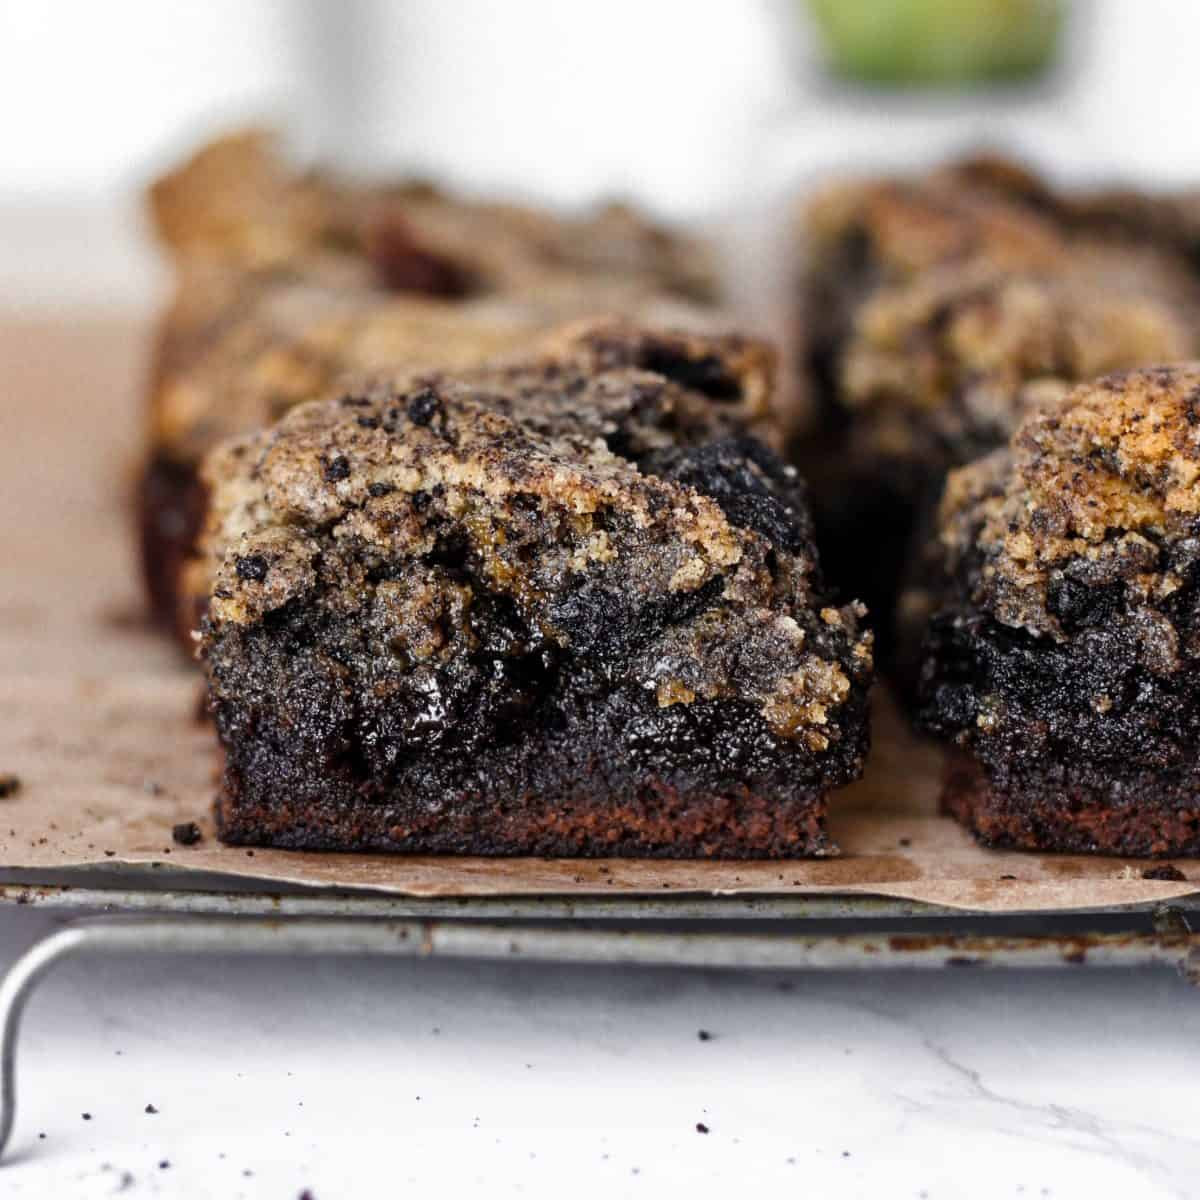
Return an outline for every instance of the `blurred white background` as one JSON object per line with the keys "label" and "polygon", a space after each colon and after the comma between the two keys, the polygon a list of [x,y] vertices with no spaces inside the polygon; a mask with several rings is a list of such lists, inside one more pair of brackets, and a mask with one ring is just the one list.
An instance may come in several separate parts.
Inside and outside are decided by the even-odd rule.
{"label": "blurred white background", "polygon": [[203,137],[233,124],[266,120],[285,128],[300,155],[318,155],[352,168],[419,170],[473,189],[494,189],[570,203],[621,192],[673,216],[720,214],[761,204],[831,167],[925,159],[976,139],[1013,143],[1060,174],[1123,175],[1154,185],[1200,180],[1200,158],[1192,116],[1200,90],[1187,49],[1200,39],[1200,6],[1171,0],[1075,0],[1062,69],[1036,88],[923,98],[861,93],[830,83],[819,66],[802,4],[790,0],[606,0],[604,4],[527,0],[498,4],[482,0],[190,0],[166,5],[155,0],[4,0],[0,15],[0,298],[11,306],[104,297],[111,301],[143,301],[155,285],[155,261],[138,231],[137,194],[151,174]]}
{"label": "blurred white background", "polygon": [[6,112],[22,115],[0,144],[0,193],[100,192],[138,183],[157,158],[230,121],[275,117],[305,139],[303,147],[350,164],[423,166],[465,182],[513,188],[568,200],[612,190],[640,190],[666,204],[691,207],[727,190],[747,160],[747,133],[785,103],[789,81],[771,5],[734,0],[580,3],[526,0],[501,5],[483,0],[341,0],[229,0],[168,4],[137,0],[91,5],[72,0],[8,0],[0,16],[0,93]]}

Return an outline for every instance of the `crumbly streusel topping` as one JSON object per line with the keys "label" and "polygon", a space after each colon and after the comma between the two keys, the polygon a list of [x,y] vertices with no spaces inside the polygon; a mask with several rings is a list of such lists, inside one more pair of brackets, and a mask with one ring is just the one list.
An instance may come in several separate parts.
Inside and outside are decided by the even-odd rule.
{"label": "crumbly streusel topping", "polygon": [[1065,584],[1093,589],[1121,583],[1127,608],[1144,612],[1148,638],[1158,659],[1169,659],[1181,650],[1167,620],[1156,610],[1181,586],[1182,574],[1200,553],[1200,364],[1190,363],[1117,373],[1077,387],[1064,398],[1025,417],[1008,447],[950,475],[940,511],[941,537],[951,574],[966,570],[972,599],[1003,623],[1060,639],[1067,636],[1055,596]]}
{"label": "crumbly streusel topping", "polygon": [[1198,341],[1182,297],[1184,289],[1155,262],[1117,250],[1075,255],[1055,274],[1012,273],[981,263],[935,269],[907,282],[881,287],[859,308],[841,363],[842,403],[877,420],[899,422],[913,446],[887,446],[892,453],[943,452],[962,461],[976,444],[985,446],[1008,438],[1032,402],[1098,375],[1142,363],[1178,361],[1191,355]]}
{"label": "crumbly streusel topping", "polygon": [[[728,698],[758,705],[772,732],[820,752],[838,737],[835,714],[870,673],[871,638],[861,627],[862,607],[825,605],[795,472],[744,450],[722,460],[710,447],[735,446],[738,426],[695,383],[721,380],[760,370],[770,353],[741,339],[698,344],[688,335],[653,335],[613,326],[558,336],[556,351],[533,359],[379,385],[295,409],[273,430],[228,444],[205,467],[214,502],[205,547],[216,568],[208,625],[210,637],[230,625],[249,625],[296,601],[379,625],[381,642],[416,658],[471,653],[470,607],[503,599],[518,606],[525,623],[559,645],[585,653],[586,608],[596,596],[617,596],[641,613],[663,612],[652,633],[609,667],[655,692],[660,706]],[[729,471],[743,472],[738,488],[751,499],[731,517],[718,501]],[[706,472],[718,483],[711,497],[682,481]]]}
{"label": "crumbly streusel topping", "polygon": [[[498,355],[534,347],[563,321],[611,312],[643,320],[668,320],[697,329],[718,329],[725,323],[707,311],[622,286],[557,278],[531,296],[489,296],[454,302],[430,297],[380,294],[376,289],[322,279],[285,277],[232,289],[231,306],[209,322],[173,339],[172,349],[162,355],[151,407],[154,445],[175,462],[194,463],[218,440],[265,427],[298,403],[321,398],[339,387],[343,376],[472,367]],[[767,384],[752,386],[748,378],[741,405],[747,423],[766,426],[784,417],[766,404],[774,394]]]}
{"label": "crumbly streusel topping", "polygon": [[1190,251],[1200,244],[1200,192],[1148,194],[1113,188],[1059,190],[1021,162],[986,153],[959,159],[914,176],[882,176],[843,180],[822,188],[803,210],[803,229],[819,251],[856,233],[869,241],[883,280],[906,278],[940,265],[975,263],[1013,271],[1054,270],[1077,243],[1153,247],[1176,254]]}
{"label": "crumbly streusel topping", "polygon": [[194,463],[218,440],[265,427],[299,403],[325,396],[348,373],[423,368],[434,362],[449,369],[470,366],[530,341],[541,327],[532,314],[519,305],[496,300],[466,304],[416,296],[382,296],[370,289],[328,285],[322,280],[288,278],[244,286],[222,315],[189,333],[179,332],[170,351],[164,351],[152,403],[154,445],[175,462]]}
{"label": "crumbly streusel topping", "polygon": [[273,267],[319,248],[337,246],[352,237],[355,223],[350,195],[331,180],[314,174],[300,175],[288,170],[273,137],[261,130],[248,130],[222,137],[204,146],[186,162],[157,181],[148,192],[151,213],[161,239],[179,257],[207,257],[237,264],[253,270]]}
{"label": "crumbly streusel topping", "polygon": [[[576,216],[451,197],[426,184],[363,185],[292,171],[268,136],[251,132],[215,141],[153,187],[151,200],[160,234],[175,258],[178,286],[157,347],[152,393],[152,436],[157,454],[190,466],[217,440],[261,427],[301,401],[320,398],[346,373],[465,367],[524,345],[558,322],[610,313],[658,325],[710,329],[725,324],[712,305],[717,290],[710,250],[698,240],[658,227],[622,204]],[[750,421],[762,418],[750,396]]]}
{"label": "crumbly streusel topping", "polygon": [[424,182],[353,184],[324,173],[295,171],[273,137],[259,129],[217,138],[155,184],[150,193],[151,210],[162,240],[178,259],[213,259],[250,271],[295,266],[315,255],[340,252],[370,262],[385,288],[460,297],[487,292],[528,292],[554,273],[584,275],[696,300],[711,301],[716,294],[715,269],[707,248],[696,240],[656,225],[626,205],[610,204],[581,215],[557,215],[517,205],[477,201],[451,196]]}
{"label": "crumbly streusel topping", "polygon": [[1112,370],[1193,357],[1200,348],[1200,287],[1181,249],[1186,239],[1183,199],[1155,198],[1135,207],[1110,194],[1056,191],[1020,164],[984,156],[956,163],[911,179],[883,178],[839,185],[821,194],[806,214],[814,259],[810,283],[822,311],[808,313],[815,340],[832,351],[837,404],[856,413],[855,437],[870,454],[958,464],[1008,438],[1033,399]]}
{"label": "crumbly streusel topping", "polygon": [[823,189],[809,202],[804,215],[805,231],[817,258],[825,249],[855,232],[867,239],[883,279],[901,279],[946,263],[985,263],[1009,269],[1036,270],[1052,267],[1063,253],[1064,241],[1056,225],[1031,209],[1017,206],[987,188],[970,186],[957,176],[937,173],[909,180],[884,178],[842,182]]}

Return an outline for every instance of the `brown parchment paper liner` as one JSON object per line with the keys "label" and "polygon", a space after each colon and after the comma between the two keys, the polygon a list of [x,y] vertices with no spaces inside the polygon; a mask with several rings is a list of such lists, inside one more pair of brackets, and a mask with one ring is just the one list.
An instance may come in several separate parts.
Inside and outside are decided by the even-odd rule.
{"label": "brown parchment paper liner", "polygon": [[[19,775],[21,789],[0,803],[0,868],[36,871],[50,881],[66,868],[158,862],[178,871],[212,872],[269,882],[370,889],[414,896],[661,893],[870,894],[991,912],[1070,909],[1167,900],[1197,891],[1196,883],[1142,880],[1145,863],[1120,859],[1016,854],[982,850],[961,828],[935,812],[940,751],[909,736],[884,694],[877,696],[875,745],[867,778],[834,798],[831,828],[843,852],[839,859],[762,862],[438,858],[306,853],[224,847],[213,836],[211,813],[217,758],[212,728],[197,718],[199,684],[196,668],[144,625],[127,498],[139,442],[138,400],[145,331],[139,326],[94,320],[52,323],[0,323],[0,772]],[[172,825],[195,820],[204,836],[193,848],[173,843]],[[1200,862],[1175,864],[1200,883]]]}

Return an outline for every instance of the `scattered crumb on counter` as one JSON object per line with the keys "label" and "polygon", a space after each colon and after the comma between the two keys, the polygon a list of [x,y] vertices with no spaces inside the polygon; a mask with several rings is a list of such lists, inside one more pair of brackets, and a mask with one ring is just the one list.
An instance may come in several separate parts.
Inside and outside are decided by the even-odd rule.
{"label": "scattered crumb on counter", "polygon": [[202,836],[201,831],[197,823],[193,821],[174,825],[172,829],[172,838],[178,845],[191,846],[196,844],[200,841]]}
{"label": "scattered crumb on counter", "polygon": [[1173,864],[1168,863],[1147,868],[1141,872],[1141,877],[1146,880],[1153,880],[1179,882],[1187,882],[1187,876],[1177,867]]}

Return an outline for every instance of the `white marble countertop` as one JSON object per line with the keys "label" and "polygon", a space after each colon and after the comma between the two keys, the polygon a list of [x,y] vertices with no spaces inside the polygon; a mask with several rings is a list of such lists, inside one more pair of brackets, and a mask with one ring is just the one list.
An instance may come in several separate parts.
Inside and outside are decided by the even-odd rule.
{"label": "white marble countertop", "polygon": [[[0,1195],[13,1198],[129,1196],[339,1198],[477,1194],[543,1197],[656,1196],[972,1197],[1185,1197],[1200,1194],[1200,1140],[1194,1118],[1200,1051],[1200,995],[1168,972],[778,974],[400,961],[209,959],[80,959],[52,973],[32,1001],[21,1045],[18,1124],[8,1165],[0,1167]],[[54,926],[48,914],[21,910],[0,913],[0,964]]]}

